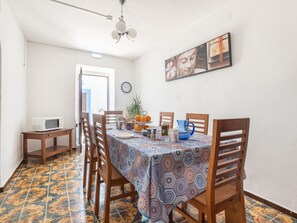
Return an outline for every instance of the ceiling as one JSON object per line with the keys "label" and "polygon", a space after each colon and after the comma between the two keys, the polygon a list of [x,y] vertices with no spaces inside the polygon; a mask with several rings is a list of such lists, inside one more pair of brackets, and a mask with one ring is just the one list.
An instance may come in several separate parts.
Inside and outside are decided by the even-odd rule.
{"label": "ceiling", "polygon": [[120,15],[121,6],[118,0],[59,0],[67,3],[106,15],[108,14],[113,16],[113,21],[108,21],[103,17],[55,3],[48,0],[8,0],[9,3],[26,37],[29,41],[43,43],[58,46],[117,56],[129,59],[136,59],[148,51],[157,42],[165,41],[169,38],[176,32],[180,32],[188,27],[194,22],[215,11],[227,4],[230,0],[127,0],[124,6],[124,19],[128,28],[132,27],[136,29],[138,34],[134,42],[129,41],[125,36],[117,44],[111,37],[111,33]]}

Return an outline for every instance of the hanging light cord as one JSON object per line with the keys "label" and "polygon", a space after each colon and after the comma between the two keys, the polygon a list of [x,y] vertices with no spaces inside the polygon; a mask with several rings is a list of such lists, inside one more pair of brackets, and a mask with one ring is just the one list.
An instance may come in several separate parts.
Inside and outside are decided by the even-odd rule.
{"label": "hanging light cord", "polygon": [[110,15],[106,15],[96,12],[86,9],[76,6],[63,2],[56,0],[50,0],[50,1],[60,4],[71,7],[77,9],[84,11],[100,16],[104,17],[108,20],[112,20],[114,18]]}
{"label": "hanging light cord", "polygon": [[121,17],[119,18],[121,21],[125,21],[123,19],[123,4],[126,2],[124,0],[120,0],[121,8]]}

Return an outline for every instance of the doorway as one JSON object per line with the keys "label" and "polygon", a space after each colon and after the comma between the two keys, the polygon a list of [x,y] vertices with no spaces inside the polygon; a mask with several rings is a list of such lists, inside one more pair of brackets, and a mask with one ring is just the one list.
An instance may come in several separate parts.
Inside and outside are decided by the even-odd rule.
{"label": "doorway", "polygon": [[89,112],[90,116],[90,122],[92,123],[92,113],[103,113],[104,110],[114,110],[115,106],[115,70],[111,68],[98,67],[78,64],[76,67],[77,72],[76,85],[76,98],[75,107],[76,131],[75,136],[76,140],[76,147],[81,149],[81,138],[82,130],[80,126],[80,119],[82,111]]}
{"label": "doorway", "polygon": [[[88,112],[89,114],[97,113],[101,113],[106,110],[109,110],[109,78],[110,77],[106,76],[87,74],[82,74],[82,88],[81,86],[82,92],[81,96],[82,102],[82,112]],[[92,123],[92,117],[90,114],[90,122]]]}

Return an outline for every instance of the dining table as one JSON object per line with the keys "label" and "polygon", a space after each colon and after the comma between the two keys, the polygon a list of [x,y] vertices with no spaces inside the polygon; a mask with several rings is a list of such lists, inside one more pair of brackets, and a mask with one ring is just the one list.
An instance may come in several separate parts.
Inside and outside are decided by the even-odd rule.
{"label": "dining table", "polygon": [[120,173],[134,185],[139,197],[137,202],[137,206],[140,213],[152,222],[169,222],[169,215],[175,207],[181,202],[185,202],[205,191],[208,171],[208,166],[210,155],[211,143],[212,137],[204,134],[194,134],[189,140],[180,140],[177,142],[170,142],[169,137],[157,134],[157,138],[153,139],[143,136],[143,134],[129,130],[112,128],[107,131],[107,137],[111,161],[114,166],[118,169]]}

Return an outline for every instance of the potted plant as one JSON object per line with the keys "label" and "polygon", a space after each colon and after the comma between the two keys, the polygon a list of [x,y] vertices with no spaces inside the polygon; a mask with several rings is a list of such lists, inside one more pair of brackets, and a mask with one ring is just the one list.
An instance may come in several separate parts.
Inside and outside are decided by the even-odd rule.
{"label": "potted plant", "polygon": [[137,115],[143,115],[144,111],[143,110],[142,103],[139,97],[136,95],[133,99],[132,103],[127,107],[127,115],[125,124],[126,128],[130,130],[134,128],[134,117]]}
{"label": "potted plant", "polygon": [[143,110],[142,103],[139,97],[136,95],[137,96],[133,97],[133,101],[127,108],[128,116],[131,120],[132,119],[137,115],[141,115],[143,114]]}

